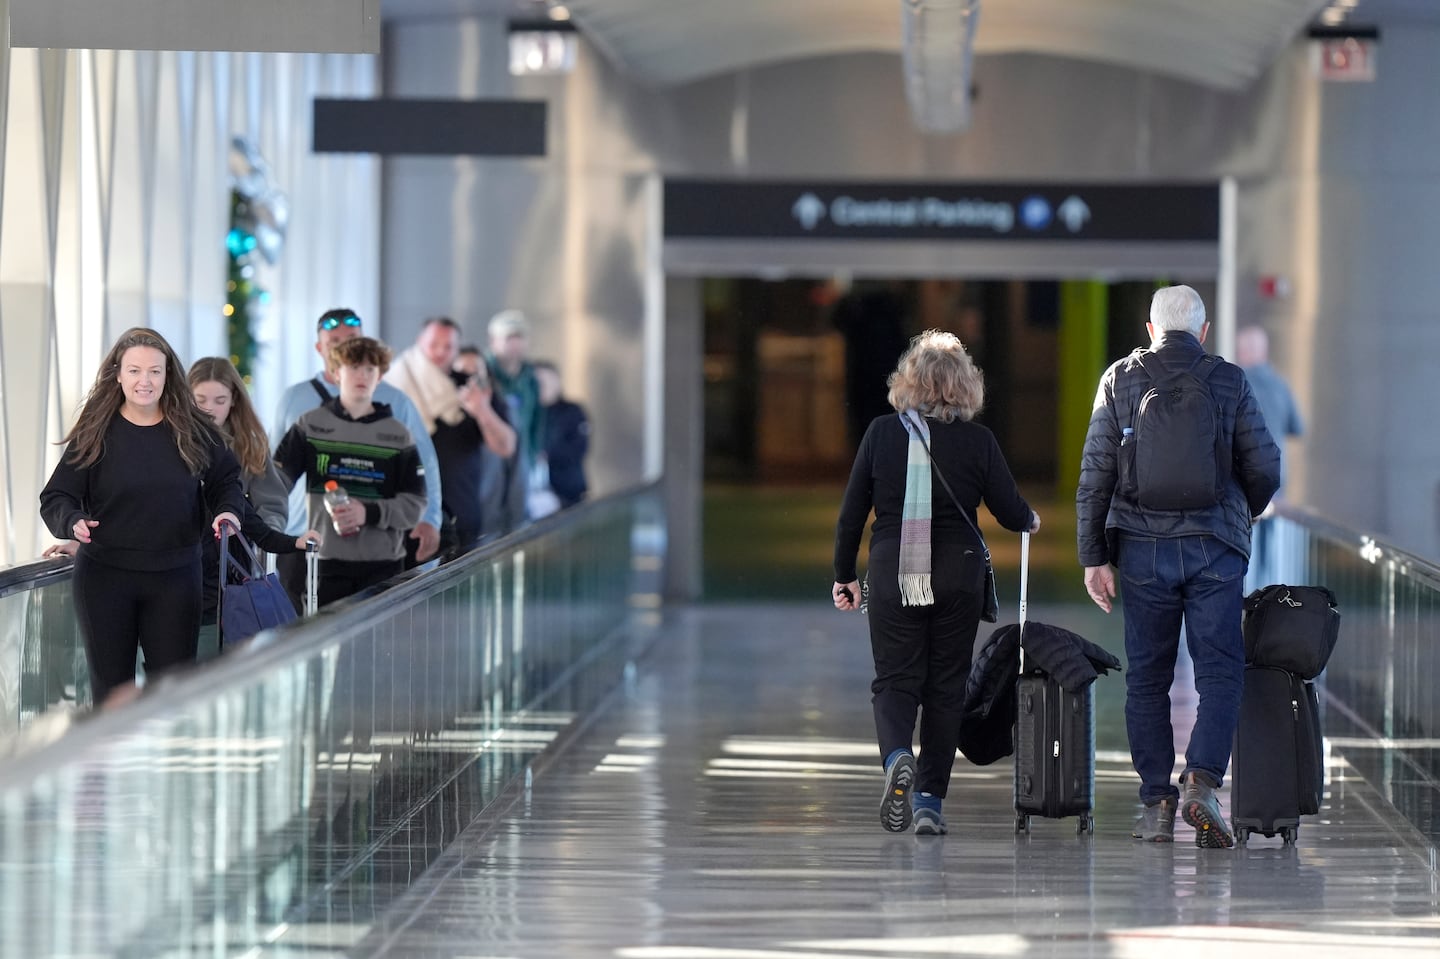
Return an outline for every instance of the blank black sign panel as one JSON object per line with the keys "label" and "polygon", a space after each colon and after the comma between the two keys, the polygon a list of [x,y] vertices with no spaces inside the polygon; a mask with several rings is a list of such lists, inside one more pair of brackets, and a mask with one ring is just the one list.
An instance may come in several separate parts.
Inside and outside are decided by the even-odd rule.
{"label": "blank black sign panel", "polygon": [[313,151],[317,153],[362,153],[388,155],[413,155],[522,157],[545,156],[547,105],[544,101],[501,100],[360,99],[315,99],[313,114]]}

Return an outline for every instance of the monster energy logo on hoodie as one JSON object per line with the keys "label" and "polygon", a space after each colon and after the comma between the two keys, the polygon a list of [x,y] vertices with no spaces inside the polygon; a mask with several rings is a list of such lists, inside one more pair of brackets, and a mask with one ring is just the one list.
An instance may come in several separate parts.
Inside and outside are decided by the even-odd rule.
{"label": "monster energy logo on hoodie", "polygon": [[362,499],[381,497],[389,495],[395,481],[393,474],[395,459],[401,450],[363,443],[312,438],[307,439],[314,455],[314,468],[310,472],[311,492],[319,492],[327,479],[338,480],[352,497]]}

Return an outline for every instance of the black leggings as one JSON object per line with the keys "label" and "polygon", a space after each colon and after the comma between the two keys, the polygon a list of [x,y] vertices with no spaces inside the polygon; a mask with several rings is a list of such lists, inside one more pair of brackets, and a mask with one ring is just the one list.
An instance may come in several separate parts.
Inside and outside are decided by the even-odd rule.
{"label": "black leggings", "polygon": [[147,677],[155,677],[174,667],[195,662],[201,615],[201,566],[199,560],[185,567],[160,571],[135,571],[106,565],[90,559],[82,547],[75,559],[72,582],[76,613],[88,660],[93,701],[98,707],[113,690],[135,680],[137,650],[143,651]]}

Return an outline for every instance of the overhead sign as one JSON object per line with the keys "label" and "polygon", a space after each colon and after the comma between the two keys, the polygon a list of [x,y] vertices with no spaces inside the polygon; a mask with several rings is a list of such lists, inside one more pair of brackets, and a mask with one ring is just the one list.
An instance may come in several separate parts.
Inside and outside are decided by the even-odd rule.
{"label": "overhead sign", "polygon": [[1219,242],[1219,184],[1104,185],[1069,183],[872,183],[770,182],[731,180],[666,180],[664,192],[664,225],[667,238],[916,239],[966,241],[1083,241]]}
{"label": "overhead sign", "polygon": [[362,99],[316,98],[313,103],[313,152],[370,153],[385,155],[416,155],[518,157],[545,156],[547,109],[546,101],[498,100]]}
{"label": "overhead sign", "polygon": [[149,0],[8,0],[10,41],[12,47],[84,49],[308,52],[378,54],[381,48],[381,0]]}

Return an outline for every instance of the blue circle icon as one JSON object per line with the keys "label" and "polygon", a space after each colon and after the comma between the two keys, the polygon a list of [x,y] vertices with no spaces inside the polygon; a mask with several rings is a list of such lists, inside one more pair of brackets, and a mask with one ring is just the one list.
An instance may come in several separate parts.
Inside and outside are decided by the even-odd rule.
{"label": "blue circle icon", "polygon": [[1050,204],[1041,196],[1030,196],[1023,201],[1020,211],[1022,221],[1027,228],[1036,231],[1042,230],[1049,226],[1052,220],[1052,210]]}

